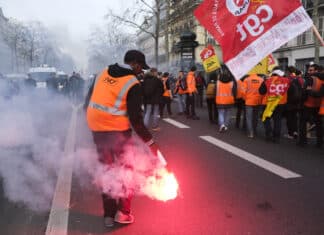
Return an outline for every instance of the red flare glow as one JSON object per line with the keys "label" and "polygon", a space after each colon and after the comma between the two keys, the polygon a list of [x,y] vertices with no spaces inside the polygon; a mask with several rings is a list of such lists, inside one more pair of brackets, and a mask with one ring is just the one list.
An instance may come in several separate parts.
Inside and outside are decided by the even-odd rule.
{"label": "red flare glow", "polygon": [[163,168],[162,169],[158,169],[155,173],[155,175],[147,178],[146,184],[144,188],[144,190],[148,195],[157,200],[163,201],[165,202],[176,198],[178,194],[179,185],[174,174],[167,171],[167,169]]}

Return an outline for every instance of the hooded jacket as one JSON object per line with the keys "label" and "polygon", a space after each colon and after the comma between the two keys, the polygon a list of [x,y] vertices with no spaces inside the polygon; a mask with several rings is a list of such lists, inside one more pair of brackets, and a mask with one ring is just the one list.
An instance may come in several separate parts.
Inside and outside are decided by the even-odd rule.
{"label": "hooded jacket", "polygon": [[144,104],[159,104],[161,100],[162,96],[164,90],[162,81],[160,80],[156,77],[151,74],[147,74],[144,76],[144,80],[142,85],[143,93],[143,98]]}
{"label": "hooded jacket", "polygon": [[[152,136],[145,126],[144,126],[141,107],[142,103],[142,90],[140,84],[136,84],[129,90],[126,98],[127,102],[127,112],[129,120],[132,126],[135,131],[141,138],[144,142],[148,142],[152,140]],[[113,64],[108,67],[108,74],[113,77],[117,79],[124,76],[131,75],[135,75],[131,69],[125,68],[117,64]],[[95,79],[89,90],[86,99],[85,103],[85,107],[87,107],[89,103],[95,84]]]}

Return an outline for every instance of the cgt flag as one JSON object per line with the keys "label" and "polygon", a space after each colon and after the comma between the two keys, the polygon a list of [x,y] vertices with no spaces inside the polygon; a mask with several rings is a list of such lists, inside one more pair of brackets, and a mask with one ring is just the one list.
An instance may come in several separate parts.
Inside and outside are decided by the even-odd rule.
{"label": "cgt flag", "polygon": [[243,76],[264,58],[272,52],[290,40],[312,27],[313,23],[302,5],[300,0],[288,0],[284,1],[280,0],[204,0],[193,13],[199,21],[211,34],[221,46],[223,53],[223,60],[232,72],[236,79],[240,79]]}
{"label": "cgt flag", "polygon": [[203,50],[200,54],[201,60],[202,58],[204,68],[207,73],[214,71],[221,67],[218,59],[216,55],[213,47],[211,46],[213,45],[208,45],[207,47],[203,49]]}

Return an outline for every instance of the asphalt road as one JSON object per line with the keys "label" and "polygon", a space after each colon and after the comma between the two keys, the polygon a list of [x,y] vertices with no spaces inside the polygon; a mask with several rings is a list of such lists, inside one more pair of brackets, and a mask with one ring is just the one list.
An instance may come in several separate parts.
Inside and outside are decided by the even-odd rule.
{"label": "asphalt road", "polygon": [[[135,223],[128,226],[117,226],[112,229],[103,228],[100,193],[93,188],[86,189],[79,186],[72,187],[71,201],[72,205],[69,221],[68,235],[83,234],[128,234],[145,235],[154,234],[161,235],[172,234],[177,235],[181,234],[188,235],[194,234],[215,235],[324,235],[324,151],[311,146],[303,149],[296,146],[291,140],[283,139],[280,144],[267,143],[261,136],[255,139],[247,139],[242,131],[233,129],[223,134],[218,133],[217,126],[208,123],[206,110],[198,110],[201,121],[188,120],[181,116],[175,116],[171,119],[186,125],[191,128],[181,129],[162,120],[161,124],[161,130],[153,133],[161,150],[166,157],[170,168],[176,175],[180,185],[180,195],[175,200],[166,202],[154,201],[145,197],[137,197],[133,200],[132,211],[135,216]],[[243,159],[200,138],[200,136],[210,136],[230,144],[295,173],[302,177],[286,179]],[[85,147],[85,142],[80,145]]]}
{"label": "asphalt road", "polygon": [[[108,234],[165,235],[189,235],[193,234],[214,235],[324,235],[324,151],[311,146],[304,148],[297,147],[290,139],[282,139],[280,144],[269,143],[264,140],[260,130],[260,136],[254,139],[248,139],[242,131],[232,128],[226,133],[218,133],[216,125],[208,122],[206,110],[197,109],[201,120],[197,121],[186,119],[182,116],[175,116],[170,118],[189,127],[181,129],[165,121],[161,121],[161,128],[160,132],[154,132],[154,136],[167,160],[170,170],[175,173],[180,185],[180,193],[176,199],[168,202],[155,201],[143,196],[134,198],[132,206],[132,212],[135,216],[135,223],[127,226],[116,226],[110,230],[103,226],[102,211],[100,192],[93,187],[84,187],[84,182],[77,181],[77,171],[73,176],[70,202],[68,206],[69,214],[67,231],[56,233],[60,235]],[[1,190],[0,234],[8,235],[33,234],[44,234],[49,214],[32,214],[23,206],[8,202]],[[90,135],[83,127],[85,123],[81,112],[76,135],[77,148],[93,148]],[[247,161],[244,157],[248,158],[253,156],[273,164],[269,169],[280,166],[280,172],[287,170],[301,177],[285,178],[266,169],[256,164],[256,160]],[[213,138],[245,151],[230,153],[230,147],[220,148],[201,138],[203,136]],[[261,161],[260,165],[265,164]]]}

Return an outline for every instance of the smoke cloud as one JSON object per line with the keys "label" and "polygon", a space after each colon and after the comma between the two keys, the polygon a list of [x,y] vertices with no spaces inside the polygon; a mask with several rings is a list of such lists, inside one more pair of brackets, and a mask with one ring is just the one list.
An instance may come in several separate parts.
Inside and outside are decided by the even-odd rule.
{"label": "smoke cloud", "polygon": [[61,96],[51,93],[44,89],[38,89],[28,90],[22,89],[14,96],[9,83],[6,84],[2,81],[0,85],[1,90],[11,91],[11,95],[0,96],[0,110],[1,114],[0,119],[0,175],[2,179],[2,183],[6,197],[13,202],[18,203],[22,203],[32,210],[39,211],[44,211],[49,209],[51,204],[53,194],[55,187],[59,165],[63,152],[64,140],[71,111],[71,106],[68,100]]}
{"label": "smoke cloud", "polygon": [[[72,103],[62,95],[52,93],[45,89],[38,88],[31,90],[22,89],[13,96],[13,92],[0,96],[0,175],[6,198],[15,203],[20,203],[37,212],[49,211],[53,197],[61,161],[64,156],[64,147],[72,110]],[[125,145],[125,151],[114,164],[105,165],[100,162],[89,130],[86,123],[84,113],[80,112],[78,122],[75,158],[74,163],[74,179],[78,179],[80,186],[85,187],[95,184],[99,191],[106,193],[115,198],[126,197],[130,195],[145,195],[153,199],[162,200],[169,200],[169,195],[165,195],[163,179],[167,175],[167,171],[161,167],[159,159],[151,153],[149,147],[134,134]],[[0,82],[0,90],[6,91],[11,90]]]}
{"label": "smoke cloud", "polygon": [[147,179],[157,173],[156,171],[159,167],[158,158],[152,154],[149,148],[134,134],[125,146],[123,154],[119,156],[117,161],[110,165],[105,165],[98,161],[98,157],[95,149],[79,149],[76,154],[76,159],[78,159],[77,170],[73,172],[79,172],[78,177],[79,179],[92,178],[92,183],[97,186],[99,190],[110,195],[112,198],[128,197],[130,195],[145,195],[156,200],[157,198],[154,191],[147,190],[149,182]]}

